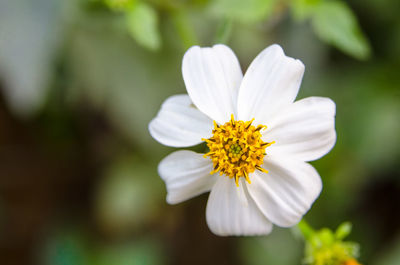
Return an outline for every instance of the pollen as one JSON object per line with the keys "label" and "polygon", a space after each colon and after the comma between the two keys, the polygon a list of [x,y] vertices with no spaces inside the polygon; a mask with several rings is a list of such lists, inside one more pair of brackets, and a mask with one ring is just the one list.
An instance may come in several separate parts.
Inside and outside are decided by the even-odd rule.
{"label": "pollen", "polygon": [[201,139],[206,142],[210,151],[203,156],[208,157],[212,160],[214,169],[209,174],[213,174],[217,172],[221,175],[225,175],[235,180],[236,185],[239,186],[239,178],[244,177],[246,181],[250,184],[249,174],[257,170],[267,173],[269,172],[260,166],[263,164],[263,159],[266,154],[265,149],[275,142],[264,142],[261,138],[261,131],[267,128],[265,125],[260,125],[256,126],[252,125],[254,119],[245,122],[240,120],[235,120],[233,114],[231,116],[231,120],[223,125],[219,125],[214,121],[213,135],[210,139]]}

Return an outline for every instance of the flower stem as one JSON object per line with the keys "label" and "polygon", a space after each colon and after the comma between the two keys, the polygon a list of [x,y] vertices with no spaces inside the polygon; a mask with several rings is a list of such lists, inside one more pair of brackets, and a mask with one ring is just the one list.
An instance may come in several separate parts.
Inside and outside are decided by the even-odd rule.
{"label": "flower stem", "polygon": [[303,218],[297,225],[298,228],[302,235],[306,241],[315,233],[315,231]]}
{"label": "flower stem", "polygon": [[173,20],[174,24],[183,43],[185,49],[187,49],[194,45],[198,44],[198,41],[190,22],[188,17],[184,11],[182,10],[177,9],[172,11],[171,12],[171,16]]}
{"label": "flower stem", "polygon": [[215,39],[215,43],[218,43],[227,44],[228,41],[232,32],[233,23],[232,19],[228,18],[224,18],[221,22],[217,30]]}

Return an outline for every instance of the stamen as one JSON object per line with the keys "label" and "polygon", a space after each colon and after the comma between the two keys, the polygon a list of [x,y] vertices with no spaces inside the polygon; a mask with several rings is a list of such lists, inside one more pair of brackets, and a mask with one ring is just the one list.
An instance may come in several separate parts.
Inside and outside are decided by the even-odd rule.
{"label": "stamen", "polygon": [[253,119],[247,122],[248,123],[245,128],[248,129],[251,125],[254,120],[254,117]]}
{"label": "stamen", "polygon": [[259,166],[256,166],[256,170],[257,168],[260,172],[261,171],[265,173],[269,173],[267,172],[269,171]]}
{"label": "stamen", "polygon": [[234,116],[235,115],[231,114],[231,121],[233,128],[235,125],[235,123]]}
{"label": "stamen", "polygon": [[261,138],[261,130],[268,127],[264,125],[252,126],[254,119],[246,122],[234,119],[234,115],[232,113],[230,121],[223,125],[219,125],[214,121],[213,135],[210,139],[201,139],[206,142],[210,151],[203,156],[208,157],[213,161],[213,169],[209,174],[213,174],[219,171],[220,175],[225,175],[230,178],[234,178],[235,184],[239,187],[239,178],[244,177],[247,182],[251,185],[250,177],[250,173],[254,172],[256,169],[265,173],[269,172],[260,166],[263,164],[263,159],[266,154],[265,149],[275,142],[264,142]]}

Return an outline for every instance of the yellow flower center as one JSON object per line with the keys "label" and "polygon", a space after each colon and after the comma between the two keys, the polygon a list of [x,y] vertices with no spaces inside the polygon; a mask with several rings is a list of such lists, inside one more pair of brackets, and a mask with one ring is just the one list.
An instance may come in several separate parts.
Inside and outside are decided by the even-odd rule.
{"label": "yellow flower center", "polygon": [[210,157],[213,163],[214,170],[209,173],[213,174],[219,171],[221,175],[225,174],[231,178],[235,178],[236,185],[239,186],[239,178],[243,176],[250,185],[249,174],[257,170],[267,173],[269,172],[260,166],[263,164],[263,159],[266,154],[264,149],[274,143],[274,142],[267,143],[262,140],[260,131],[267,127],[264,125],[259,125],[256,127],[252,125],[253,120],[245,122],[240,120],[235,121],[232,113],[231,120],[223,125],[219,125],[214,121],[213,135],[210,139],[201,139],[206,142],[209,149],[209,152],[204,155],[204,157]]}

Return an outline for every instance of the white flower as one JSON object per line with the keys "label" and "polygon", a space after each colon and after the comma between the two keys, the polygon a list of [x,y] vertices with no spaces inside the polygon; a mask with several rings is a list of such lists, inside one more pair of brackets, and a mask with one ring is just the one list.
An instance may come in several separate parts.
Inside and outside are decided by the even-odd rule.
{"label": "white flower", "polygon": [[158,170],[167,187],[167,203],[176,204],[205,192],[211,191],[207,204],[206,217],[208,225],[212,232],[218,235],[258,235],[271,233],[273,224],[283,227],[288,227],[298,223],[322,190],[321,180],[316,170],[306,162],[318,159],[330,151],[337,139],[334,126],[335,104],[331,99],[319,97],[310,97],[294,102],[298,93],[305,67],[302,62],[286,56],[279,45],[273,45],[260,52],[243,77],[237,58],[228,46],[216,45],[211,48],[192,47],[184,54],[182,69],[184,81],[189,95],[176,95],[169,98],[164,102],[159,112],[149,125],[150,134],[162,144],[175,147],[186,147],[196,145],[205,141],[210,151],[206,155],[184,150],[174,152],[160,162]]}

